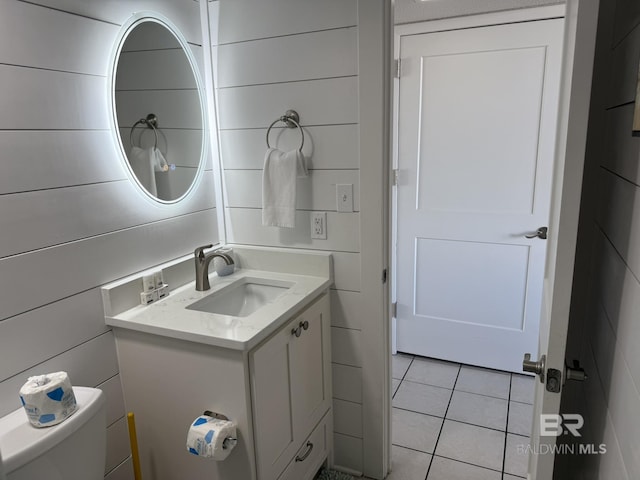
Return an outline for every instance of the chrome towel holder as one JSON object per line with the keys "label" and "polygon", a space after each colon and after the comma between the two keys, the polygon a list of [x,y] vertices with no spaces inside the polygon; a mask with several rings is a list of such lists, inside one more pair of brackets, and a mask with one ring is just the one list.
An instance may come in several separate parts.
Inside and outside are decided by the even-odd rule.
{"label": "chrome towel holder", "polygon": [[153,130],[155,137],[154,148],[157,149],[158,142],[157,121],[157,115],[151,113],[146,116],[146,118],[142,118],[135,123],[132,127],[130,133],[130,143],[132,147],[135,146],[133,142],[133,134],[136,127],[141,124],[146,126],[148,128]]}
{"label": "chrome towel holder", "polygon": [[285,124],[287,128],[295,128],[297,127],[301,135],[301,142],[300,146],[298,150],[301,152],[304,145],[304,133],[302,128],[299,122],[299,114],[294,110],[287,110],[284,115],[278,118],[270,124],[266,133],[266,143],[268,148],[271,148],[269,141],[269,135],[272,128],[277,122],[281,122]]}

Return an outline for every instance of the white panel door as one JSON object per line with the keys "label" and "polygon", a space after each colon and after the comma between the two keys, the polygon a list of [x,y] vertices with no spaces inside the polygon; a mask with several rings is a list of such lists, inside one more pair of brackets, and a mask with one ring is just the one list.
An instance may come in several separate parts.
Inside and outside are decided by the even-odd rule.
{"label": "white panel door", "polygon": [[537,353],[542,287],[547,240],[524,236],[548,225],[560,75],[563,19],[550,20],[402,36],[400,46],[402,72],[399,83],[397,250],[397,350],[405,352],[510,371],[521,371],[523,352]]}

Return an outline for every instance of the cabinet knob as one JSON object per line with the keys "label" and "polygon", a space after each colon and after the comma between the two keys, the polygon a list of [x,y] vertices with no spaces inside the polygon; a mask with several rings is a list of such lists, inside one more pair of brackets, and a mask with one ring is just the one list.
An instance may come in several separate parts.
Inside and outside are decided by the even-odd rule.
{"label": "cabinet knob", "polygon": [[296,456],[295,461],[297,462],[301,462],[305,460],[310,454],[313,449],[314,445],[311,441],[307,441],[306,445],[307,449],[302,455]]}
{"label": "cabinet knob", "polygon": [[300,324],[297,328],[293,328],[291,331],[291,334],[294,335],[296,336],[294,337],[300,337],[300,336],[302,332],[302,327]]}
{"label": "cabinet knob", "polygon": [[309,322],[305,320],[304,322],[300,322],[299,326],[303,328],[305,331],[308,330],[309,326]]}

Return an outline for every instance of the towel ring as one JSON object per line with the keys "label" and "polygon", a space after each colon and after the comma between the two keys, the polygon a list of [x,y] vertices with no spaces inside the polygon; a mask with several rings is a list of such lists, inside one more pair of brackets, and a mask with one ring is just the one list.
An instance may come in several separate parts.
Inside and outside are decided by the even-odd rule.
{"label": "towel ring", "polygon": [[155,114],[149,113],[146,118],[142,118],[135,123],[132,127],[130,133],[130,143],[132,147],[135,146],[133,140],[133,134],[136,127],[141,124],[146,125],[146,127],[152,129],[155,135],[155,139],[154,148],[157,149],[158,142],[157,123],[157,118]]}
{"label": "towel ring", "polygon": [[298,150],[301,152],[304,145],[304,133],[302,128],[299,122],[299,116],[297,112],[293,110],[287,110],[287,112],[282,116],[278,118],[270,124],[266,133],[266,143],[268,148],[271,148],[269,141],[269,135],[272,128],[277,122],[285,123],[288,128],[295,128],[297,127],[300,132],[301,136],[301,144]]}

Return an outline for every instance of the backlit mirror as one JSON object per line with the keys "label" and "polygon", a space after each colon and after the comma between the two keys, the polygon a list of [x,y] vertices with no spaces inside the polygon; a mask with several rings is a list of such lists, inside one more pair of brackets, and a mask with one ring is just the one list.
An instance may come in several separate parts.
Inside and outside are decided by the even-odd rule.
{"label": "backlit mirror", "polygon": [[125,30],[116,52],[112,75],[114,118],[118,133],[117,137],[129,170],[136,182],[148,195],[165,204],[177,201],[189,192],[199,175],[205,150],[205,131],[204,98],[194,56],[189,46],[176,29],[165,21],[154,17],[141,17],[133,20]]}

